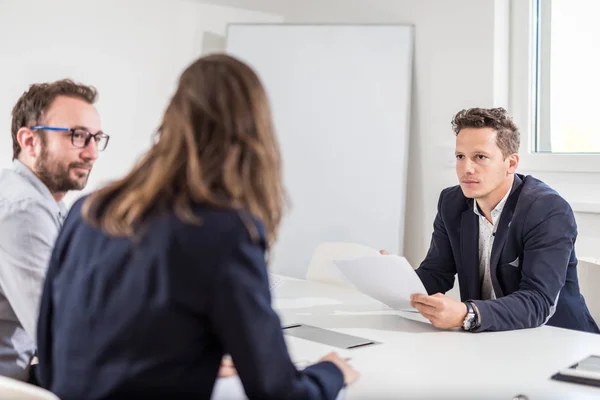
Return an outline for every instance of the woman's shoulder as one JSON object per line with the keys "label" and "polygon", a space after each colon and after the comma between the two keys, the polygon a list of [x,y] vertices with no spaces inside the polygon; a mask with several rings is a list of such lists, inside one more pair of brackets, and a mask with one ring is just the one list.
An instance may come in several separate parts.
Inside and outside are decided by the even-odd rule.
{"label": "woman's shoulder", "polygon": [[173,218],[177,218],[180,225],[183,231],[189,233],[194,232],[240,240],[246,240],[252,237],[257,238],[261,241],[265,241],[266,233],[265,228],[262,222],[245,209],[219,208],[201,204],[193,204],[192,211],[195,218],[195,222],[187,222],[181,221],[173,212]]}

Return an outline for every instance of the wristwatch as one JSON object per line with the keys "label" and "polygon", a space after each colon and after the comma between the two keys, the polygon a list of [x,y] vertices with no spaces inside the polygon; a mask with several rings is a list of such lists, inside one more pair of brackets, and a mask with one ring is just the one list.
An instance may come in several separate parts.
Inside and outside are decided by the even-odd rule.
{"label": "wristwatch", "polygon": [[473,302],[469,301],[464,302],[467,308],[467,314],[464,319],[462,326],[462,329],[466,331],[471,331],[476,328],[479,324],[478,318],[478,314],[475,308]]}

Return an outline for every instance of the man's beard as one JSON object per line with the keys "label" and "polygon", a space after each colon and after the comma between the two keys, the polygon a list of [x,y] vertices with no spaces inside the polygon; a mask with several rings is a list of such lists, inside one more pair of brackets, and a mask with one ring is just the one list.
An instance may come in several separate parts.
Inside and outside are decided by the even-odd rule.
{"label": "man's beard", "polygon": [[58,163],[54,163],[53,168],[51,168],[52,161],[46,147],[43,143],[40,155],[35,164],[35,171],[43,183],[47,186],[51,193],[55,193],[66,192],[72,190],[80,190],[84,188],[87,182],[89,176],[89,172],[84,176],[80,175],[80,179],[71,179],[70,174],[70,170],[77,167],[90,168],[91,172],[91,165],[83,162],[74,162],[67,165],[66,167],[62,164]]}

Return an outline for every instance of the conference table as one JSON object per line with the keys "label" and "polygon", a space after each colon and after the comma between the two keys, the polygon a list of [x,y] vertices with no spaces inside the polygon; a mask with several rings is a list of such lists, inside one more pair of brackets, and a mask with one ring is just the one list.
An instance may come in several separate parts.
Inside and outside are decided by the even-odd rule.
{"label": "conference table", "polygon": [[[280,284],[273,288],[273,307],[280,316],[283,327],[304,324],[368,339],[377,343],[349,349],[330,346],[286,334],[286,342],[293,360],[300,366],[314,362],[329,351],[336,351],[342,356],[350,358],[350,362],[361,374],[360,379],[340,393],[339,399],[492,399],[505,400],[600,399],[600,388],[550,380],[554,373],[593,354],[600,355],[600,335],[586,333],[547,326],[516,331],[472,333],[459,330],[438,330],[417,313],[396,311],[352,288],[288,277],[280,277]],[[215,400],[245,398],[239,378],[218,379],[213,396]]]}

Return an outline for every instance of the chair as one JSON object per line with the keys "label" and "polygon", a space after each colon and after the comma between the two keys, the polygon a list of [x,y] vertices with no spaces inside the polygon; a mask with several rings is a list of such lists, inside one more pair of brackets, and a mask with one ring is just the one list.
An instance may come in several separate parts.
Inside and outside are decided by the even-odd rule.
{"label": "chair", "polygon": [[30,384],[6,377],[0,375],[0,399],[21,400],[59,400],[59,398],[49,391]]}
{"label": "chair", "polygon": [[371,256],[379,254],[379,251],[370,247],[354,243],[338,242],[325,242],[318,245],[314,251],[308,269],[306,276],[307,280],[332,284],[348,287],[355,288],[336,267],[334,261],[339,260],[348,260],[366,256]]}
{"label": "chair", "polygon": [[597,289],[600,284],[600,263],[596,260],[579,256],[578,269],[578,278],[580,286],[580,290],[586,301],[587,306],[592,316],[596,322],[600,324],[600,293]]}

